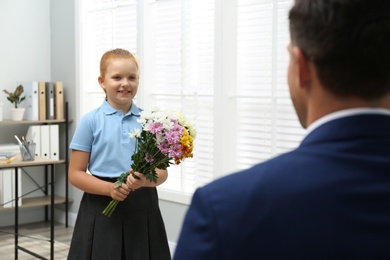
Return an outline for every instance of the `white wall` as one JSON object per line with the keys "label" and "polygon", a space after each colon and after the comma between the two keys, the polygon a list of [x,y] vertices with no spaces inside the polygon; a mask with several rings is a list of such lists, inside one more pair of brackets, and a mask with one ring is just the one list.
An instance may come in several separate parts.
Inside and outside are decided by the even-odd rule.
{"label": "white wall", "polygon": [[[7,99],[3,89],[11,91],[15,89],[17,81],[31,81],[35,80],[44,81],[49,81],[51,78],[50,53],[50,23],[49,0],[36,0],[32,1],[24,0],[0,0],[0,33],[1,37],[0,46],[0,102],[4,103],[3,112],[3,119],[10,119],[8,108],[13,106]],[[21,136],[26,134],[27,126],[19,126],[15,127],[7,126],[0,127],[0,143],[15,143],[14,134]],[[39,221],[44,219],[44,211],[41,209],[31,208],[21,210],[20,215],[20,223]],[[10,225],[14,225],[13,210],[0,212],[0,226]],[[31,185],[27,178],[23,178],[23,185]],[[38,175],[38,181],[44,177]]]}
{"label": "white wall", "polygon": [[50,25],[49,0],[36,0],[32,1],[20,0],[0,0],[0,33],[1,37],[0,46],[0,102],[4,103],[3,118],[9,118],[9,113],[7,108],[11,107],[11,103],[6,100],[6,96],[2,89],[14,90],[16,86],[16,81],[25,81],[39,80],[41,81],[50,80],[51,75],[50,58]]}
{"label": "white wall", "polygon": [[[51,64],[52,78],[63,81],[64,85],[65,100],[68,102],[69,118],[74,121],[70,124],[69,135],[69,143],[71,139],[76,125],[76,91],[77,87],[76,80],[76,65],[75,14],[75,1],[52,0],[50,3],[50,10],[51,42]],[[77,213],[81,192],[73,187],[69,183],[69,197],[75,201],[69,205],[70,212]],[[63,173],[58,176],[58,181],[56,184],[56,190],[61,194],[65,194],[65,174]],[[73,225],[74,220],[70,219],[69,223]],[[68,149],[67,147],[63,147],[63,149]]]}

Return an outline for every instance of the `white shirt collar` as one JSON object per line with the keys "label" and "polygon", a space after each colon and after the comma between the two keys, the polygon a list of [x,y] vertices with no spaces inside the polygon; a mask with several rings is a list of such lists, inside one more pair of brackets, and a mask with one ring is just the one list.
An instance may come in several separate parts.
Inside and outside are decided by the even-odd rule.
{"label": "white shirt collar", "polygon": [[324,124],[330,121],[340,118],[354,115],[367,114],[379,114],[386,115],[390,116],[390,111],[389,109],[377,108],[350,108],[352,109],[347,109],[331,113],[320,118],[315,121],[307,127],[307,131],[306,135],[307,135],[315,129]]}

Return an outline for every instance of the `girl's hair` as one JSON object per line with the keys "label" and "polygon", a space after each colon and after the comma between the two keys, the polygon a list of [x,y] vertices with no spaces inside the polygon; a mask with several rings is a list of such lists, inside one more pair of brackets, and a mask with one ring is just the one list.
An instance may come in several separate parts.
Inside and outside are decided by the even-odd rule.
{"label": "girl's hair", "polygon": [[122,58],[129,59],[133,60],[137,68],[138,71],[139,69],[138,62],[136,57],[132,53],[127,50],[119,48],[117,48],[108,51],[104,53],[100,61],[100,76],[103,78],[107,70],[108,62],[109,60],[114,59]]}

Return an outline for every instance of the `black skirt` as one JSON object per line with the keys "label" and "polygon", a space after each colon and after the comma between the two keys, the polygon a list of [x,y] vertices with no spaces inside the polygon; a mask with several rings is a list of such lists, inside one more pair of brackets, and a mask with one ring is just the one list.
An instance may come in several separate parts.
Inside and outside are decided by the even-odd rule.
{"label": "black skirt", "polygon": [[[68,260],[105,260],[109,259],[116,260],[167,260],[171,259],[165,228],[159,207],[158,201],[158,197],[156,188],[147,188],[143,187],[133,192],[123,201],[118,204],[113,214],[109,218],[101,213],[113,198],[109,197],[84,193],[81,201],[68,256]],[[117,178],[100,178],[108,181],[115,182]]]}

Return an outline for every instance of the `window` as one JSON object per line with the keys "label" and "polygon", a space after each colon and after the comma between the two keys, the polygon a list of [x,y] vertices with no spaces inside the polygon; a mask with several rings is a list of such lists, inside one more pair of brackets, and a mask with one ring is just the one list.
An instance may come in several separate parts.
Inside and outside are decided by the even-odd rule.
{"label": "window", "polygon": [[81,16],[80,22],[81,28],[80,52],[81,56],[81,60],[80,69],[81,67],[80,80],[81,85],[80,92],[80,96],[86,98],[80,100],[81,113],[82,115],[102,104],[104,94],[98,83],[99,69],[100,58],[104,52],[110,49],[118,47],[123,47],[134,53],[137,51],[137,5],[136,1],[98,0],[84,0],[80,2],[81,13],[79,12]]}
{"label": "window", "polygon": [[288,55],[286,49],[289,42],[288,23],[288,12],[293,2],[289,0],[282,1],[266,0],[261,1],[247,0],[238,0],[237,39],[237,88],[233,99],[236,103],[237,118],[236,143],[237,159],[236,168],[245,169],[258,162],[287,151],[297,146],[303,134],[290,100],[287,84],[287,77]]}
{"label": "window", "polygon": [[[288,54],[286,48],[289,41],[287,13],[292,4],[293,0],[238,0],[234,1],[218,0],[198,0],[94,1],[90,0],[82,3],[80,15],[83,26],[81,41],[82,47],[82,91],[99,105],[103,102],[100,87],[90,84],[97,81],[99,59],[104,51],[111,48],[122,47],[136,53],[140,60],[141,68],[141,80],[136,102],[143,108],[156,105],[164,109],[180,110],[196,125],[197,137],[195,144],[194,158],[184,161],[181,165],[169,167],[169,179],[159,187],[160,198],[189,203],[191,195],[196,188],[224,175],[246,168],[296,147],[302,138],[303,133],[290,100],[287,84],[287,72]],[[82,114],[88,111],[93,107],[84,107]]]}

